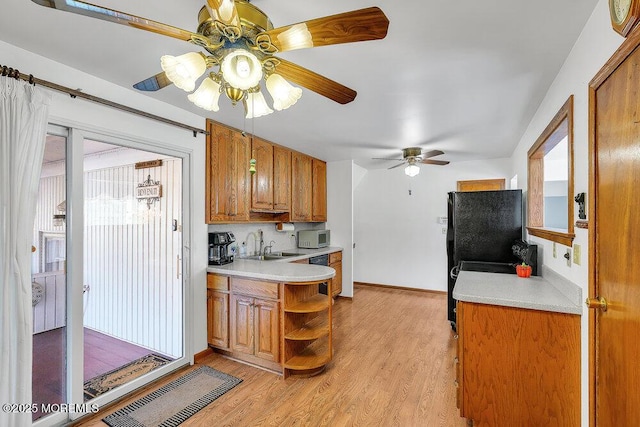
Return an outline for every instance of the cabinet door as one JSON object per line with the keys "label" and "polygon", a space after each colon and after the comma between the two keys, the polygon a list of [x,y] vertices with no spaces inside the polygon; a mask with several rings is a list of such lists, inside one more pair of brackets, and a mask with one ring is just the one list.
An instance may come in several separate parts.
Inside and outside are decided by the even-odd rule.
{"label": "cabinet door", "polygon": [[249,162],[251,155],[250,140],[239,132],[208,120],[208,129],[210,133],[207,138],[206,149],[206,195],[206,223],[222,222],[245,221],[249,219]]}
{"label": "cabinet door", "polygon": [[312,158],[301,153],[293,152],[292,155],[292,204],[290,220],[296,222],[310,222],[312,218]]}
{"label": "cabinet door", "polygon": [[326,162],[316,159],[312,159],[312,221],[317,222],[327,222],[327,205]]}
{"label": "cabinet door", "polygon": [[275,301],[270,301],[255,299],[254,327],[255,347],[255,355],[260,358],[278,363],[280,362],[279,354],[280,354],[279,348],[280,344],[279,335],[279,303]]}
{"label": "cabinet door", "polygon": [[231,295],[231,351],[248,354],[253,354],[253,312],[254,298],[235,295]]}
{"label": "cabinet door", "polygon": [[229,348],[229,294],[209,289],[207,291],[207,321],[208,343],[217,347],[227,349]]}
{"label": "cabinet door", "polygon": [[334,297],[342,292],[342,261],[337,261],[330,264],[330,267],[335,269],[336,274],[332,280],[332,293]]}
{"label": "cabinet door", "polygon": [[277,146],[273,146],[273,207],[275,211],[287,212],[291,210],[291,150]]}
{"label": "cabinet door", "polygon": [[270,211],[273,209],[274,191],[273,179],[274,171],[274,149],[273,145],[260,139],[254,138],[252,144],[252,158],[256,160],[256,171],[252,177],[252,202],[251,204],[252,210],[263,211]]}

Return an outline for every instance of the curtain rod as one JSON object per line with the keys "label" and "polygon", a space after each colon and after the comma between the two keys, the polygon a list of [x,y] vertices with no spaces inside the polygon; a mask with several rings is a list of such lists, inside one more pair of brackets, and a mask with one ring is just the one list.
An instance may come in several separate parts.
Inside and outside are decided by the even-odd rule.
{"label": "curtain rod", "polygon": [[177,127],[189,130],[193,132],[193,136],[196,137],[198,133],[209,134],[206,130],[197,128],[159,116],[98,97],[87,94],[79,90],[72,89],[61,85],[37,78],[30,74],[28,75],[21,74],[17,69],[10,68],[5,65],[2,69],[1,75],[12,78],[24,80],[35,86],[36,84],[51,89],[68,94],[73,98],[80,98],[103,105],[158,121]]}

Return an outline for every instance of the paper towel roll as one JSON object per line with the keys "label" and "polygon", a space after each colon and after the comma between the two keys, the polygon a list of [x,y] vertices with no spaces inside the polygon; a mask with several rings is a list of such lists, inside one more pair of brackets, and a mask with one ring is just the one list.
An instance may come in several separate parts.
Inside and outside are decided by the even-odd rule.
{"label": "paper towel roll", "polygon": [[294,231],[294,224],[292,223],[277,223],[276,226],[276,230],[280,232]]}

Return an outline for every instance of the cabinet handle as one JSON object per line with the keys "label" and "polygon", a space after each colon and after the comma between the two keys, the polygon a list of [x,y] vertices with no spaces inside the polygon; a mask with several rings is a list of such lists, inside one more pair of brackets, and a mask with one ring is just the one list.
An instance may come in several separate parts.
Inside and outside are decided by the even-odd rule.
{"label": "cabinet handle", "polygon": [[459,335],[457,334],[455,334],[454,337],[455,340],[458,340],[459,339]]}
{"label": "cabinet handle", "polygon": [[454,380],[455,387],[458,388],[459,388],[459,384],[457,380]]}
{"label": "cabinet handle", "polygon": [[454,359],[454,364],[458,364],[459,362],[459,358],[456,356]]}

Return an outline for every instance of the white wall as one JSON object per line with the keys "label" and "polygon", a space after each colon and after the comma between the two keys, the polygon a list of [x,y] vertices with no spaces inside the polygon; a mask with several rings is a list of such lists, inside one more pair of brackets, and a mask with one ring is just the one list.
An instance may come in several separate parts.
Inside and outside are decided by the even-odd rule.
{"label": "white wall", "polygon": [[325,227],[331,231],[331,245],[343,247],[342,264],[342,291],[341,295],[347,297],[353,297],[353,173],[354,161],[349,160],[327,163],[327,214],[328,220]]}
{"label": "white wall", "polygon": [[[520,188],[527,189],[527,151],[571,94],[574,95],[574,194],[582,192],[588,193],[588,85],[590,81],[624,40],[611,29],[607,0],[600,0],[572,50],[515,150],[512,157],[512,174],[518,173]],[[588,231],[576,228],[574,244],[581,245],[582,259],[581,265],[572,265],[568,267],[562,255],[567,248],[558,244],[558,258],[552,258],[552,243],[533,237],[529,239],[537,243],[542,254],[543,263],[555,271],[582,287],[583,295],[588,295]],[[588,312],[583,306],[582,328],[582,425],[588,426]],[[577,203],[573,217],[577,218]]]}
{"label": "white wall", "polygon": [[421,166],[420,174],[412,178],[405,175],[403,168],[370,170],[362,178],[354,193],[354,231],[356,247],[354,253],[354,281],[442,291],[447,289],[447,265],[445,224],[437,223],[438,217],[447,216],[447,193],[456,190],[457,180],[510,178],[510,165],[508,159],[489,160],[452,163],[446,166]]}
{"label": "white wall", "polygon": [[[190,131],[175,127],[79,99],[73,99],[68,95],[51,91],[52,97],[50,108],[50,122],[65,125],[73,125],[79,128],[152,146],[174,148],[191,154],[191,211],[184,214],[191,217],[193,239],[190,243],[191,264],[187,268],[191,275],[190,285],[185,296],[188,300],[188,314],[192,317],[187,336],[191,335],[192,349],[196,352],[206,349],[206,299],[207,227],[204,221],[205,136],[201,134],[194,138]],[[0,55],[3,64],[19,69],[24,74],[32,74],[36,77],[72,88],[80,88],[87,93],[199,128],[205,128],[205,121],[200,117],[162,102],[157,101],[128,89],[123,88],[0,41]]]}

